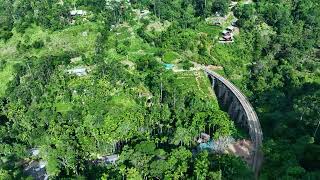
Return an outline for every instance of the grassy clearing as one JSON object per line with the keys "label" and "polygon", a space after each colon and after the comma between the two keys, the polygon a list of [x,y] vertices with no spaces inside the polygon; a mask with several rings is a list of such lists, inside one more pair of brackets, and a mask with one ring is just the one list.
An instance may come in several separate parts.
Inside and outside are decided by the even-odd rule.
{"label": "grassy clearing", "polygon": [[136,37],[132,37],[130,40],[130,45],[128,51],[130,52],[134,52],[144,49],[146,45],[144,43],[142,39]]}
{"label": "grassy clearing", "polygon": [[14,63],[8,63],[5,68],[1,71],[0,72],[0,97],[4,96],[5,94],[5,92],[7,88],[7,84],[11,81],[14,76],[13,71],[13,67]]}
{"label": "grassy clearing", "polygon": [[[34,56],[39,57],[47,55],[57,55],[62,54],[65,52],[83,52],[89,55],[94,54],[94,50],[96,38],[98,34],[98,30],[99,26],[95,23],[87,23],[75,26],[72,26],[60,31],[51,32],[47,30],[43,30],[41,27],[34,25],[27,29],[24,35],[13,31],[14,35],[7,43],[0,42],[0,57],[2,58],[16,60],[17,58],[22,59],[26,57]],[[26,45],[30,45],[36,41],[43,41],[45,45],[40,49],[35,49],[31,48],[26,51],[19,52],[17,48],[18,43],[20,42]]]}
{"label": "grassy clearing", "polygon": [[212,37],[215,37],[219,35],[222,30],[222,28],[218,26],[209,25],[206,23],[201,23],[196,27],[197,31],[205,33]]}
{"label": "grassy clearing", "polygon": [[57,112],[64,113],[70,111],[72,109],[72,105],[69,103],[57,103],[55,104],[56,110]]}
{"label": "grassy clearing", "polygon": [[163,57],[163,61],[166,63],[172,64],[172,62],[173,64],[175,60],[179,58],[179,55],[176,53],[172,51],[169,51],[165,53]]}
{"label": "grassy clearing", "polygon": [[206,74],[205,76],[201,70],[199,73],[198,71],[198,79],[200,90],[201,88],[204,93],[209,95],[213,93],[212,92],[209,88],[211,87],[210,81],[209,80],[207,76],[206,78]]}
{"label": "grassy clearing", "polygon": [[9,41],[5,43],[4,41],[0,41],[0,59],[2,59],[8,61],[13,60],[17,57],[17,53],[16,44],[13,43]]}
{"label": "grassy clearing", "polygon": [[[95,44],[96,39],[98,34],[98,26],[95,24],[91,23],[87,23],[85,24],[72,27],[71,27],[62,31],[54,32],[54,33],[50,35],[50,39],[49,40],[46,44],[47,49],[44,49],[50,52],[43,51],[45,52],[43,53],[58,54],[61,52],[72,51],[85,52],[89,54],[94,54]],[[87,34],[87,36],[82,35],[85,31]]]}
{"label": "grassy clearing", "polygon": [[[128,59],[129,60],[133,62],[135,62],[140,59],[140,57],[145,55],[152,54],[156,52],[156,48],[152,47],[147,43],[146,43],[138,36],[133,32],[133,28],[128,25],[121,27],[114,30],[115,32],[108,38],[108,42],[107,43],[110,48],[111,46],[111,48],[107,53],[108,58],[113,60],[120,61]],[[126,54],[120,53],[121,51],[125,51]]]}
{"label": "grassy clearing", "polygon": [[157,21],[150,23],[146,28],[146,32],[152,32],[150,31],[161,32],[167,30],[167,28],[172,24],[168,21],[164,21],[163,23],[158,21]]}
{"label": "grassy clearing", "polygon": [[136,105],[135,101],[131,98],[124,94],[120,94],[120,95],[113,96],[111,101],[108,103],[108,107],[111,108],[116,108],[116,109],[121,107],[121,109],[126,109],[131,108],[136,106]]}
{"label": "grassy clearing", "polygon": [[210,89],[211,86],[208,78],[200,71],[196,72],[184,72],[178,73],[178,76],[175,83],[178,87],[183,88],[185,93],[195,92],[196,93],[204,98],[213,99],[214,97]]}

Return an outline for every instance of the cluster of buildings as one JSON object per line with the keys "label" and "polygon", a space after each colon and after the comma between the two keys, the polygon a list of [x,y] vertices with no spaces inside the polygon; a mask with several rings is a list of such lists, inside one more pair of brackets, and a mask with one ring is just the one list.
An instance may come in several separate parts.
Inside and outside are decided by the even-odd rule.
{"label": "cluster of buildings", "polygon": [[[49,174],[48,174],[46,169],[48,165],[48,162],[40,158],[40,149],[38,148],[34,148],[30,150],[29,149],[30,159],[30,160],[26,162],[25,161],[24,169],[23,171],[25,175],[29,176],[36,180],[48,180],[50,179]],[[107,165],[111,164],[115,164],[118,159],[119,159],[119,155],[117,154],[111,154],[113,155],[98,157],[99,158],[91,161],[91,162],[95,164],[101,163],[102,164]]]}
{"label": "cluster of buildings", "polygon": [[220,39],[220,41],[229,42],[233,42],[234,36],[235,27],[232,25],[228,27],[224,30],[223,29],[222,36]]}
{"label": "cluster of buildings", "polygon": [[69,19],[71,25],[72,23],[72,25],[76,24],[76,21],[77,17],[86,17],[88,14],[88,12],[84,10],[79,10],[75,8],[73,10],[69,11],[70,18]]}
{"label": "cluster of buildings", "polygon": [[227,41],[232,42],[233,40],[233,35],[234,37],[233,31],[234,33],[234,27],[232,26],[230,26],[226,28],[222,33],[222,38],[219,40],[223,41]]}
{"label": "cluster of buildings", "polygon": [[[228,26],[224,31],[223,29],[222,35],[219,39],[219,42],[222,43],[228,43],[233,42],[234,34],[235,30],[237,29],[236,26],[237,19],[235,17],[230,26]],[[231,12],[227,15],[223,17],[222,18],[220,14],[216,14],[216,17],[213,17],[211,20],[207,18],[206,21],[212,22],[212,25],[221,26],[227,21],[230,16],[233,16],[232,9],[233,11],[234,7],[239,3],[235,1],[231,1],[230,5],[229,3],[229,8]]]}

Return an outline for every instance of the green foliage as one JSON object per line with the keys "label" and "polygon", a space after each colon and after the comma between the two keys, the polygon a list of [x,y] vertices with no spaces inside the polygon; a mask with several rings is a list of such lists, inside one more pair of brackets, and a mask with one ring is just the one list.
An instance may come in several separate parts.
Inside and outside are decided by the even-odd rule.
{"label": "green foliage", "polygon": [[13,69],[13,64],[9,63],[3,63],[6,61],[1,61],[3,64],[0,66],[4,69],[0,70],[0,82],[1,80],[0,89],[0,97],[4,96],[5,92],[7,88],[8,83],[13,79],[14,70]]}
{"label": "green foliage", "polygon": [[12,13],[13,7],[12,2],[8,0],[1,0],[0,3],[0,40],[8,41],[13,35],[12,31],[14,22],[13,15],[13,11]]}
{"label": "green foliage", "polygon": [[0,71],[3,71],[7,64],[7,61],[3,60],[0,60]]}
{"label": "green foliage", "polygon": [[205,180],[208,173],[209,164],[208,157],[208,152],[206,151],[204,151],[199,154],[198,155],[196,159],[194,171],[195,171],[195,176],[196,174],[197,179],[204,180]]}
{"label": "green foliage", "polygon": [[181,63],[182,64],[182,68],[186,70],[190,70],[190,68],[194,67],[194,63],[193,65],[190,61],[186,60]]}
{"label": "green foliage", "polygon": [[57,113],[58,112],[62,112],[60,113],[64,112],[67,112],[71,110],[72,109],[72,105],[71,105],[68,103],[58,103],[55,105]]}
{"label": "green foliage", "polygon": [[229,5],[231,1],[229,0],[215,0],[212,2],[212,6],[211,9],[213,13],[217,13],[221,15],[222,16],[226,15],[228,13],[229,9]]}
{"label": "green foliage", "polygon": [[[247,4],[239,3],[232,11],[238,19],[237,24],[240,28],[240,34],[235,33],[235,43],[225,44],[216,43],[222,29],[208,25],[204,18],[229,13],[229,0],[163,0],[123,1],[83,0],[58,2],[54,1],[18,0],[0,0],[0,95],[1,99],[0,146],[0,179],[22,179],[22,164],[29,163],[28,149],[39,147],[42,153],[35,160],[43,160],[48,162],[46,169],[52,178],[123,179],[251,179],[253,175],[244,162],[238,158],[227,155],[214,155],[204,151],[193,156],[192,150],[196,148],[195,138],[202,132],[209,133],[214,139],[222,136],[247,137],[245,133],[238,129],[225,112],[221,111],[211,90],[208,78],[199,71],[174,72],[165,70],[162,63],[171,63],[188,71],[193,65],[191,61],[206,64],[223,66],[222,73],[248,95],[256,110],[263,126],[265,159],[261,174],[261,179],[319,179],[319,144],[320,140],[319,87],[320,80],[319,63],[320,12],[318,0],[259,1]],[[115,165],[95,162],[96,158],[119,153],[120,158]],[[81,66],[87,68],[88,76],[68,75],[67,71]],[[75,7],[87,11],[88,15],[71,17],[69,11]],[[169,25],[152,31],[147,28],[154,23]],[[70,59],[81,56],[83,61],[70,64]],[[138,9],[144,12],[148,9],[150,14],[139,16]],[[226,23],[234,16],[229,16]]]}
{"label": "green foliage", "polygon": [[130,168],[129,170],[128,168],[127,175],[127,179],[130,180],[142,180],[143,179],[139,172],[134,168]]}
{"label": "green foliage", "polygon": [[174,52],[166,52],[163,56],[163,62],[167,63],[171,64],[169,63],[174,63],[174,62],[179,56]]}
{"label": "green foliage", "polygon": [[44,42],[42,41],[36,41],[32,44],[33,48],[37,49],[41,49],[40,48],[44,47]]}
{"label": "green foliage", "polygon": [[11,175],[10,175],[8,171],[0,169],[0,179],[4,179],[9,180],[13,179]]}
{"label": "green foliage", "polygon": [[[317,91],[319,84],[319,74],[313,67],[319,67],[313,49],[316,45],[314,40],[308,38],[318,36],[318,31],[320,19],[316,17],[314,12],[320,9],[312,4],[316,1],[311,0],[306,2],[294,1],[278,2],[259,1],[256,5],[244,5],[237,8],[235,14],[240,20],[240,25],[249,33],[253,34],[254,49],[248,89],[253,92],[252,100],[253,99],[261,117],[263,127],[268,140],[265,144],[265,154],[266,160],[263,171],[263,177],[269,179],[269,178],[300,179],[309,173],[305,166],[301,161],[306,144],[318,143],[319,135],[316,134],[319,115],[314,105],[317,106],[319,97]],[[316,142],[303,140],[299,141],[305,137],[315,137]],[[302,14],[308,11],[311,14],[308,18]],[[272,173],[274,168],[278,169],[276,174]],[[290,149],[289,144],[294,145],[295,148]],[[312,30],[310,24],[310,17],[312,20]],[[258,29],[255,24],[260,24]],[[311,59],[307,62],[303,59]],[[307,2],[309,6],[304,6]]]}
{"label": "green foliage", "polygon": [[221,31],[222,31],[221,27],[217,26],[213,26],[208,24],[204,22],[200,22],[197,26],[196,28],[199,32],[206,33],[209,37],[213,39],[214,38],[219,35],[220,35]]}
{"label": "green foliage", "polygon": [[222,169],[222,175],[223,179],[253,179],[253,173],[245,163],[238,157],[231,156],[227,155],[222,155],[220,156],[213,156],[209,159],[213,162],[213,169],[217,169],[218,167],[221,171]]}
{"label": "green foliage", "polygon": [[8,31],[3,30],[1,31],[0,32],[0,39],[4,39],[4,41],[6,41],[10,39],[13,35],[13,33],[12,32],[8,32]]}
{"label": "green foliage", "polygon": [[246,4],[238,6],[237,6],[234,11],[234,15],[238,18],[240,19],[237,21],[237,25],[241,27],[246,27],[246,26],[251,19],[253,19],[254,16],[256,16],[255,11],[254,5],[252,4]]}

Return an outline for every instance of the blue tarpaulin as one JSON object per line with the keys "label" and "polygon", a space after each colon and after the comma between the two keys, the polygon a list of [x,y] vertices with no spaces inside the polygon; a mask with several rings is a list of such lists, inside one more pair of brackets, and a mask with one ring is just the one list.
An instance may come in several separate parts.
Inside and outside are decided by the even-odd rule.
{"label": "blue tarpaulin", "polygon": [[174,64],[164,64],[165,68],[165,69],[169,70],[173,68],[174,66]]}
{"label": "blue tarpaulin", "polygon": [[199,145],[199,149],[202,150],[214,150],[214,142],[215,141],[211,140],[205,143],[200,143]]}

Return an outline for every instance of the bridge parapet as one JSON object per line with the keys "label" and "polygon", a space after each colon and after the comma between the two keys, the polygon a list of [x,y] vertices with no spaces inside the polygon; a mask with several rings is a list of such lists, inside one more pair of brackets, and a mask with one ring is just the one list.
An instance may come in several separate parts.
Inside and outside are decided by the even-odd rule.
{"label": "bridge parapet", "polygon": [[260,124],[259,120],[252,106],[243,93],[234,85],[229,81],[217,73],[209,70],[205,68],[205,72],[211,80],[213,90],[217,96],[219,103],[228,113],[233,120],[242,127],[246,129],[250,136],[254,146],[254,150],[252,156],[252,160],[251,164],[252,168],[257,178],[259,171],[262,164],[262,154],[261,150],[263,135]]}

